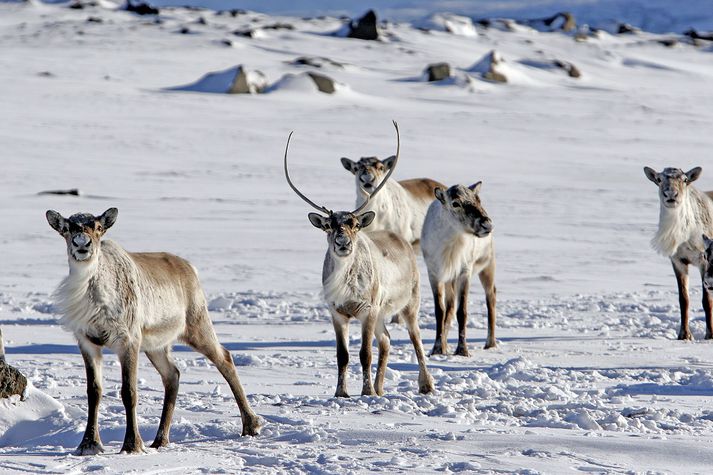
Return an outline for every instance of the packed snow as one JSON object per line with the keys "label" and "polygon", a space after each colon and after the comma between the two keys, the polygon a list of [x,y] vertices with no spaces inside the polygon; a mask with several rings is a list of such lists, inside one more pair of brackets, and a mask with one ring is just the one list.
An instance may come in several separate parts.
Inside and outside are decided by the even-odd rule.
{"label": "packed snow", "polygon": [[[695,44],[679,34],[686,28],[713,29],[703,2],[539,2],[409,2],[385,7],[381,42],[335,37],[344,22],[334,15],[363,13],[360,1],[322,12],[314,1],[274,2],[268,13],[219,14],[211,10],[167,8],[156,18],[122,11],[109,1],[75,10],[64,4],[0,3],[0,61],[2,262],[0,316],[9,363],[23,371],[31,383],[25,398],[0,399],[0,470],[4,473],[130,472],[151,473],[421,473],[708,472],[713,463],[713,361],[702,315],[698,277],[691,273],[693,342],[678,342],[678,301],[670,263],[649,247],[658,219],[658,196],[642,167],[704,167],[699,189],[713,190],[713,172],[706,157],[713,146],[712,43]],[[429,177],[449,185],[483,180],[482,200],[495,225],[498,298],[497,348],[485,351],[486,322],[482,289],[475,278],[470,289],[469,357],[435,356],[428,360],[437,391],[418,395],[418,367],[405,327],[391,325],[392,348],[383,397],[361,397],[357,326],[350,334],[349,399],[333,398],[337,375],[333,329],[319,290],[326,239],[307,220],[308,207],[287,187],[281,167],[285,141],[291,130],[291,176],[313,200],[334,210],[354,207],[354,178],[340,166],[339,157],[388,156],[396,151],[391,119],[399,122],[402,149],[395,178]],[[119,455],[125,427],[118,360],[106,352],[100,426],[106,453],[85,458],[72,455],[84,431],[87,403],[84,368],[74,337],[60,328],[52,292],[67,271],[66,246],[44,219],[45,210],[100,213],[116,205],[120,218],[107,235],[131,251],[168,251],[189,259],[200,273],[218,337],[231,352],[252,407],[266,422],[259,437],[242,437],[238,409],[226,383],[206,358],[179,344],[173,350],[182,378],[169,446],[137,456]],[[139,367],[139,424],[144,441],[154,439],[164,392],[159,376],[143,355]],[[543,32],[526,25],[503,22],[485,28],[471,18],[542,18],[564,10],[604,31]],[[240,67],[264,73],[266,94],[223,94]],[[425,348],[432,347],[436,322],[422,258],[421,326]],[[482,60],[495,50],[506,84],[486,79]],[[422,77],[425,66],[449,62],[452,77],[429,83]],[[319,92],[307,71],[326,75],[337,83],[335,94]],[[611,22],[629,22],[643,32],[612,35]],[[572,77],[554,61],[575,65],[582,76]],[[194,4],[226,9],[225,0]],[[79,193],[60,195],[41,192],[77,188]],[[264,2],[241,2],[256,10]],[[232,32],[260,31],[251,37]]]}

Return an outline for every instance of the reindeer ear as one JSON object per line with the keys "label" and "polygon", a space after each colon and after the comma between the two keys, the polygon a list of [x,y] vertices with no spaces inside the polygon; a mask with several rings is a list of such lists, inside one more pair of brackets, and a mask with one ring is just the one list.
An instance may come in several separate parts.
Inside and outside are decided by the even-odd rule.
{"label": "reindeer ear", "polygon": [[698,179],[700,176],[702,172],[702,168],[700,167],[696,167],[692,169],[685,173],[688,179],[689,183],[694,181]]}
{"label": "reindeer ear", "polygon": [[360,226],[361,228],[365,228],[370,225],[373,221],[375,217],[375,212],[371,211],[368,211],[358,216],[358,218],[360,222]]}
{"label": "reindeer ear", "polygon": [[434,194],[436,198],[440,202],[445,205],[446,204],[446,200],[445,191],[444,189],[440,187],[436,187],[434,190]]}
{"label": "reindeer ear", "polygon": [[482,181],[478,181],[477,183],[473,184],[468,187],[469,189],[477,194],[479,193],[482,186]]}
{"label": "reindeer ear", "polygon": [[344,157],[343,156],[340,160],[344,168],[349,171],[353,174],[355,174],[356,170],[356,162],[353,161],[348,158]]}
{"label": "reindeer ear", "polygon": [[46,213],[46,218],[50,226],[56,231],[60,234],[65,234],[63,233],[67,231],[66,226],[66,221],[61,215],[61,214],[53,210],[48,210]]}
{"label": "reindeer ear", "polygon": [[658,173],[653,169],[649,167],[645,166],[644,169],[645,176],[651,181],[655,184],[658,185],[660,184],[660,181],[658,177]]}
{"label": "reindeer ear", "polygon": [[393,168],[395,164],[396,158],[395,154],[383,160],[382,164],[383,163],[387,170],[389,170]]}
{"label": "reindeer ear", "polygon": [[325,230],[325,228],[328,224],[328,218],[321,215],[317,213],[309,213],[308,218],[312,225],[320,229]]}
{"label": "reindeer ear", "polygon": [[98,220],[105,230],[108,230],[115,223],[118,216],[118,208],[110,208],[105,211],[102,215],[98,217]]}
{"label": "reindeer ear", "polygon": [[702,237],[706,251],[707,250],[713,245],[713,240],[709,238],[706,234],[703,234]]}

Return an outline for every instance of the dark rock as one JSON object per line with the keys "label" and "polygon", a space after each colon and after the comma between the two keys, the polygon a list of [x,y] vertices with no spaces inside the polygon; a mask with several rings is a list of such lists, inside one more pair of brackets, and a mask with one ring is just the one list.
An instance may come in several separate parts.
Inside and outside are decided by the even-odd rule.
{"label": "dark rock", "polygon": [[186,26],[182,26],[178,31],[180,34],[190,34],[191,32],[190,28]]}
{"label": "dark rock", "polygon": [[375,12],[370,9],[367,13],[356,21],[352,20],[349,26],[349,32],[347,33],[347,37],[365,40],[378,40],[379,36],[377,28],[377,18]]}
{"label": "dark rock", "polygon": [[278,23],[280,22],[272,24],[265,25],[261,27],[262,29],[277,30],[294,30],[295,28],[292,24],[284,23]]}
{"label": "dark rock", "polygon": [[548,29],[550,31],[559,31],[568,32],[573,31],[577,28],[575,17],[569,12],[560,12],[548,18],[528,20],[525,23],[534,28],[541,28]]}
{"label": "dark rock", "polygon": [[135,13],[141,15],[155,15],[159,14],[159,9],[153,7],[148,4],[143,2],[139,2],[135,4],[131,0],[127,0],[127,2],[124,7],[124,10]]}
{"label": "dark rock", "polygon": [[0,398],[7,398],[14,395],[18,395],[22,396],[27,386],[27,379],[20,371],[6,363],[3,356],[0,360]]}
{"label": "dark rock", "polygon": [[678,40],[675,38],[666,38],[662,39],[656,40],[658,43],[670,48],[675,46],[678,44]]}
{"label": "dark rock", "polygon": [[61,195],[78,196],[82,195],[79,189],[73,188],[75,189],[59,190],[54,190],[42,191],[37,194],[39,195]]}
{"label": "dark rock", "polygon": [[18,395],[22,396],[27,386],[27,379],[16,369],[8,365],[5,359],[5,353],[2,332],[0,329],[0,398],[6,398],[14,395]]}
{"label": "dark rock", "polygon": [[441,62],[428,65],[424,72],[428,75],[428,82],[439,81],[448,78],[451,74],[451,70],[449,64],[444,62]]}
{"label": "dark rock", "polygon": [[488,28],[490,27],[492,22],[491,21],[490,19],[480,19],[476,21],[477,24],[483,27]]}
{"label": "dark rock", "polygon": [[638,33],[641,31],[639,29],[627,23],[620,23],[617,28],[617,34],[633,34]]}
{"label": "dark rock", "polygon": [[98,6],[98,3],[94,1],[86,1],[76,0],[68,6],[69,7],[67,8],[80,10],[89,7],[94,7]]}
{"label": "dark rock", "polygon": [[232,33],[233,35],[250,38],[254,38],[256,35],[256,30],[252,29],[240,29],[238,30],[234,30]]}
{"label": "dark rock", "polygon": [[263,73],[258,71],[254,71],[249,75],[243,66],[239,66],[232,84],[226,93],[233,94],[248,94],[261,93],[267,86],[267,81]]}
{"label": "dark rock", "polygon": [[684,35],[689,37],[694,40],[700,40],[713,41],[713,33],[700,33],[698,32],[694,29],[690,29],[683,33]]}
{"label": "dark rock", "polygon": [[328,58],[324,57],[311,57],[303,56],[297,58],[289,64],[296,65],[301,65],[314,67],[318,68],[322,68],[326,66],[329,66],[337,68],[343,68],[343,64],[332,60]]}
{"label": "dark rock", "polygon": [[555,66],[562,69],[566,71],[570,77],[575,78],[581,78],[581,73],[578,68],[571,63],[564,61],[558,60],[554,60],[553,62]]}
{"label": "dark rock", "polygon": [[197,19],[196,19],[195,23],[198,24],[203,25],[207,25],[207,20],[203,17],[202,16]]}
{"label": "dark rock", "polygon": [[88,22],[95,23],[103,23],[103,19],[99,17],[97,17],[89,16],[86,21]]}
{"label": "dark rock", "polygon": [[52,73],[52,72],[48,71],[43,71],[36,74],[40,77],[44,77],[51,78],[56,76]]}
{"label": "dark rock", "polygon": [[329,94],[333,94],[336,90],[335,85],[335,81],[327,76],[313,72],[307,72],[307,74],[315,83],[319,91],[325,93]]}

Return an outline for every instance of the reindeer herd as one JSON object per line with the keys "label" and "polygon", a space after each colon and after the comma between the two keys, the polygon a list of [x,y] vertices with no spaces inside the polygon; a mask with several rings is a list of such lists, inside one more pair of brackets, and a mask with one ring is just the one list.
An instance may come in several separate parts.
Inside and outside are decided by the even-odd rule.
{"label": "reindeer herd", "polygon": [[[488,328],[485,349],[495,347],[496,298],[493,224],[480,199],[481,182],[466,186],[458,184],[448,187],[430,179],[390,180],[400,157],[399,126],[394,122],[397,141],[396,154],[383,160],[371,156],[355,161],[342,157],[342,166],[354,175],[356,184],[356,208],[351,211],[333,211],[310,200],[293,184],[288,168],[289,134],[284,155],[284,173],[290,189],[317,211],[308,214],[309,223],[327,233],[327,248],[322,269],[323,295],[331,315],[336,338],[338,376],[335,397],[347,397],[348,325],[352,318],[361,324],[362,395],[382,395],[390,342],[387,321],[405,323],[419,366],[418,385],[420,393],[431,393],[435,386],[427,366],[418,323],[421,298],[416,252],[421,248],[434,301],[437,334],[430,355],[448,354],[447,334],[455,315],[459,327],[456,355],[469,356],[466,335],[469,288],[473,273],[477,274],[485,294]],[[111,240],[101,238],[117,220],[118,210],[112,207],[99,216],[79,212],[67,218],[52,210],[46,212],[47,223],[65,239],[70,272],[55,291],[63,327],[75,335],[84,361],[87,378],[88,412],[86,431],[76,451],[80,456],[104,452],[98,429],[98,416],[102,392],[102,347],[115,351],[121,367],[121,397],[126,413],[126,431],[121,453],[144,452],[136,418],[138,354],[143,351],[160,375],[165,388],[163,408],[157,434],[151,448],[167,446],[178,390],[180,373],[170,353],[173,343],[180,340],[209,358],[229,384],[241,413],[243,435],[258,435],[262,421],[250,407],[231,356],[216,337],[196,269],[184,259],[167,253],[129,253]],[[645,176],[659,187],[660,221],[651,246],[671,259],[678,286],[681,317],[679,340],[692,339],[689,324],[688,265],[699,267],[703,284],[703,304],[706,320],[706,339],[713,339],[713,192],[701,193],[691,184],[702,174],[700,166],[687,172],[671,167],[660,172],[644,167]],[[377,371],[372,382],[372,345],[375,337],[378,348]]]}

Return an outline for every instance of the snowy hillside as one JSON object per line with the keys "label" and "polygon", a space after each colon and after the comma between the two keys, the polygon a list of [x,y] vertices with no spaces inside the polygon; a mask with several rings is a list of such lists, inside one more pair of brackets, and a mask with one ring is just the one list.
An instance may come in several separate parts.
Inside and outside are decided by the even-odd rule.
{"label": "snowy hillside", "polygon": [[[338,37],[344,21],[329,15],[362,13],[358,1],[325,12],[307,2],[272,2],[269,13],[219,14],[210,10],[165,8],[157,18],[120,11],[109,1],[75,10],[64,4],[0,3],[1,218],[0,317],[10,363],[24,371],[33,386],[26,401],[0,401],[0,471],[57,473],[89,471],[311,473],[515,472],[530,473],[658,471],[706,472],[713,461],[713,360],[704,333],[698,277],[691,275],[694,342],[677,342],[678,306],[670,263],[649,248],[659,215],[656,188],[644,178],[643,166],[704,167],[698,187],[712,190],[713,44],[680,35],[688,28],[713,29],[706,2],[648,2],[638,9],[633,2],[477,2],[387,2],[381,42]],[[470,357],[440,356],[429,359],[437,391],[428,397],[417,394],[417,364],[404,327],[391,326],[392,350],[384,397],[331,398],[337,381],[333,329],[319,295],[325,239],[307,220],[308,207],[285,185],[281,161],[287,134],[294,129],[290,155],[293,180],[315,200],[335,210],[354,206],[354,178],[339,164],[339,157],[388,156],[396,151],[391,119],[400,123],[402,152],[395,178],[429,177],[448,184],[483,182],[482,200],[493,220],[498,261],[498,349],[485,351],[484,299],[476,278],[471,288]],[[84,429],[87,406],[83,363],[73,338],[58,327],[52,292],[67,271],[65,244],[45,222],[44,210],[100,212],[118,206],[119,219],[108,235],[131,251],[169,251],[189,259],[199,269],[219,338],[232,353],[252,406],[267,421],[261,437],[241,439],[239,414],[227,386],[206,359],[178,345],[175,354],[182,376],[170,447],[141,456],[117,456],[125,432],[119,366],[113,353],[105,356],[105,391],[100,418],[105,455],[82,458],[71,455]],[[444,31],[445,19],[431,14],[448,11],[478,18],[545,18],[565,9],[576,13],[579,30],[546,32],[524,23],[497,20],[488,27],[458,19],[457,35]],[[139,414],[143,439],[153,440],[164,394],[159,376],[143,356],[139,368]],[[420,321],[425,348],[433,346],[435,321],[422,258],[419,262],[423,278]],[[241,64],[255,82],[265,81],[264,94],[222,94],[236,78]],[[358,329],[352,326],[350,392],[359,394]],[[619,35],[580,27],[583,21],[604,28],[628,22],[647,31]],[[427,83],[423,69],[437,62],[450,64],[451,77]],[[336,80],[335,94],[321,93],[308,71]],[[487,79],[493,49],[504,61],[494,66],[508,83]],[[37,193],[78,188],[80,196]],[[579,78],[556,64],[575,65]],[[240,2],[249,9],[263,2]]]}

